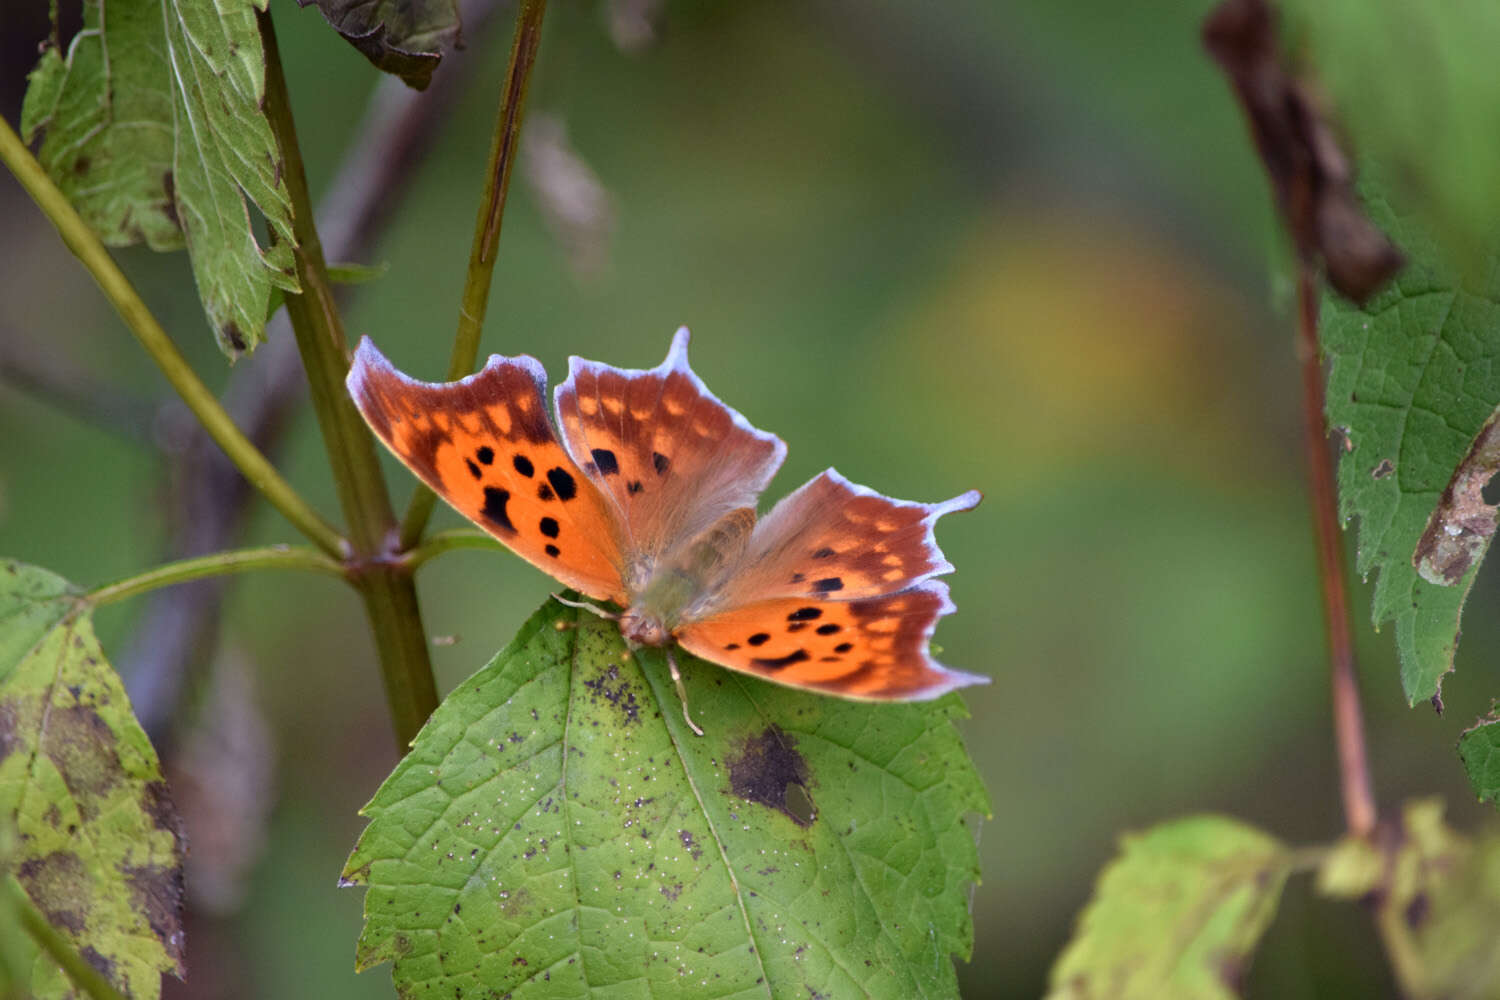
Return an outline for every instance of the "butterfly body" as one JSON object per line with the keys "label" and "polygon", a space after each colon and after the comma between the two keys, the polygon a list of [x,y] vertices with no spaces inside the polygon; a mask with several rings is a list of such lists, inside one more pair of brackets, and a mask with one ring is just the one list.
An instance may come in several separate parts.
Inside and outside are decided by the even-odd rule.
{"label": "butterfly body", "polygon": [[785,445],[712,396],[686,363],[687,331],[682,329],[662,366],[629,371],[573,357],[568,378],[554,391],[555,425],[545,407],[545,374],[534,358],[494,356],[477,375],[447,385],[417,382],[395,370],[367,339],[360,344],[347,382],[351,393],[370,426],[401,460],[450,504],[520,555],[571,588],[625,608],[618,621],[624,639],[635,646],[668,647],[676,644],[707,660],[786,685],[867,700],[920,700],[989,678],[954,671],[932,661],[927,647],[938,618],[954,610],[945,585],[933,578],[952,569],[936,545],[932,527],[942,514],[975,506],[976,491],[933,505],[893,500],[826,470],[757,519],[754,503],[785,456]]}

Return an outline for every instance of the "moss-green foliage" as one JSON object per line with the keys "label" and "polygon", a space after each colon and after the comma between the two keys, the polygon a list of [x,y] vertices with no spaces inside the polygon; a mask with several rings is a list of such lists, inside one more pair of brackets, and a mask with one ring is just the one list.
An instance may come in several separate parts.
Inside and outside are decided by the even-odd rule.
{"label": "moss-green foliage", "polygon": [[449,696],[367,808],[371,821],[348,863],[345,878],[368,887],[358,958],[361,967],[393,960],[396,988],[408,997],[726,997],[952,997],[957,992],[951,956],[971,951],[968,888],[978,875],[974,835],[965,816],[987,809],[985,794],[951,724],[962,708],[954,697],[922,705],[872,706],[790,691],[686,658],[684,673],[691,708],[706,737],[688,731],[661,655],[650,650],[628,655],[615,625],[549,602],[493,661]]}

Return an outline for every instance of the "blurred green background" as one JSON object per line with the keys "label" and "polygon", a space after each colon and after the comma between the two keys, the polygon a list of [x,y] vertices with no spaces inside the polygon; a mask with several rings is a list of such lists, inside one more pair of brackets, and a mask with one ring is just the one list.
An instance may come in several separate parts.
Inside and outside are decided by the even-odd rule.
{"label": "blurred green background", "polygon": [[[941,525],[958,608],[937,633],[946,663],[996,679],[969,694],[965,737],[992,795],[995,816],[981,825],[984,883],[974,892],[975,959],[959,971],[967,997],[1034,997],[1120,833],[1188,812],[1225,811],[1297,843],[1329,842],[1342,828],[1327,702],[1321,616],[1300,463],[1296,372],[1267,192],[1237,108],[1196,41],[1206,3],[1014,0],[912,5],[896,0],[665,4],[654,45],[626,52],[612,40],[600,5],[553,0],[529,110],[555,114],[608,193],[614,217],[603,265],[581,275],[548,227],[534,187],[513,185],[483,350],[534,354],[559,378],[571,353],[623,366],[655,365],[677,324],[692,326],[694,367],[713,389],[791,448],[768,501],[829,465],[892,496],[932,501],[979,487],[984,504]],[[173,997],[388,997],[388,971],[352,972],[362,894],[333,885],[362,822],[355,813],[396,759],[369,637],[353,594],[321,578],[276,575],[235,584],[216,661],[250,665],[235,674],[263,713],[274,768],[263,844],[246,837],[243,886],[189,928],[192,984],[168,986]],[[56,401],[0,383],[0,552],[92,584],[159,561],[164,539],[160,450],[81,420]],[[510,23],[504,13],[438,72],[472,61],[477,72],[371,257],[391,269],[355,297],[347,320],[411,373],[434,379],[445,369]],[[0,340],[152,402],[168,389],[54,234],[8,176],[0,179]],[[1451,747],[1496,691],[1492,573],[1475,589],[1444,717],[1403,705],[1390,638],[1366,628],[1367,589],[1355,586],[1364,691],[1378,799],[1387,811],[1408,795],[1443,794],[1460,829],[1482,822]],[[1375,939],[1359,909],[1321,902],[1296,878],[1248,980],[1249,997],[1394,996]],[[445,690],[488,660],[553,585],[506,554],[468,552],[433,563],[418,580]],[[378,76],[310,10],[273,2],[314,190],[324,190]],[[118,256],[211,385],[229,375],[203,321],[185,258],[127,250]],[[323,511],[337,511],[316,428],[303,408],[280,463]],[[5,12],[3,107],[11,122],[47,13]],[[139,607],[102,611],[99,628],[112,655],[127,646]],[[292,541],[291,528],[259,508],[250,540]],[[391,462],[395,496],[403,504],[411,479]]]}

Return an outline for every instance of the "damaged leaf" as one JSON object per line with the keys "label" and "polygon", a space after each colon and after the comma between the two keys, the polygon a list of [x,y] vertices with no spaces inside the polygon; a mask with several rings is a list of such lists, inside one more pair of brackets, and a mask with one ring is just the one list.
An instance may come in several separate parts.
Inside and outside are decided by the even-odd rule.
{"label": "damaged leaf", "polygon": [[1260,158],[1270,177],[1281,216],[1302,261],[1313,268],[1322,263],[1332,287],[1356,302],[1365,302],[1401,268],[1404,259],[1381,230],[1366,217],[1355,194],[1352,167],[1334,131],[1309,89],[1286,69],[1278,45],[1272,10],[1266,0],[1224,0],[1211,12],[1203,27],[1203,42],[1229,79],[1246,114]]}
{"label": "damaged leaf", "polygon": [[461,47],[459,13],[453,0],[296,0],[301,8],[315,3],[329,24],[378,69],[400,77],[410,87],[422,91],[428,86],[445,50]]}
{"label": "damaged leaf", "polygon": [[1225,1000],[1237,997],[1255,947],[1275,913],[1290,864],[1288,849],[1270,836],[1229,818],[1209,815],[1175,820],[1123,839],[1121,854],[1104,869],[1093,898],[1080,918],[1074,937],[1052,968],[1048,1000],[1081,1000],[1107,997],[1113,1000]]}
{"label": "damaged leaf", "polygon": [[[1327,392],[1329,425],[1343,429],[1348,444],[1339,462],[1340,507],[1344,518],[1359,517],[1357,567],[1362,576],[1379,571],[1371,609],[1375,626],[1394,619],[1404,692],[1412,703],[1439,695],[1442,676],[1453,668],[1461,611],[1489,537],[1476,529],[1474,504],[1485,467],[1493,462],[1485,429],[1500,399],[1500,271],[1491,268],[1483,279],[1464,279],[1442,264],[1429,237],[1407,219],[1398,219],[1381,198],[1370,198],[1371,214],[1409,250],[1413,262],[1402,275],[1361,309],[1331,296],[1324,301],[1321,343],[1331,361]],[[1435,516],[1441,523],[1442,545],[1424,539]],[[1439,585],[1418,568],[1423,562],[1445,581]],[[1460,527],[1459,537],[1446,535],[1449,527]]]}
{"label": "damaged leaf", "polygon": [[1480,801],[1490,801],[1500,805],[1500,706],[1492,706],[1490,714],[1462,733],[1458,743],[1458,752],[1468,774],[1472,788]]}
{"label": "damaged leaf", "polygon": [[525,625],[513,643],[445,700],[364,812],[371,820],[345,867],[344,882],[368,886],[357,959],[360,969],[391,960],[398,993],[427,997],[604,995],[948,998],[957,994],[951,955],[968,956],[972,940],[967,891],[977,877],[977,854],[968,814],[987,810],[986,796],[951,724],[963,712],[956,696],[926,704],[863,705],[781,688],[679,655],[693,715],[708,736],[689,732],[660,651],[628,653],[614,624],[550,601]]}
{"label": "damaged leaf", "polygon": [[1404,957],[1393,965],[1404,995],[1419,1000],[1500,998],[1500,834],[1492,830],[1473,840],[1457,833],[1444,824],[1442,803],[1434,799],[1406,803],[1399,822],[1380,827],[1373,842],[1358,849],[1364,853],[1376,852],[1380,862],[1378,882],[1329,885],[1320,875],[1319,888],[1335,897],[1364,899],[1373,908],[1392,952]]}
{"label": "damaged leaf", "polygon": [[[290,200],[281,176],[281,157],[263,110],[265,65],[256,12],[265,9],[265,0],[175,0],[162,4],[127,2],[109,6],[107,19],[101,0],[85,2],[85,29],[73,40],[66,57],[47,47],[31,76],[21,121],[28,142],[42,136],[38,157],[51,176],[106,242],[116,246],[142,241],[159,250],[187,247],[204,309],[222,349],[233,358],[261,342],[272,286],[294,291]],[[245,198],[261,212],[274,236],[274,246],[260,247]]]}
{"label": "damaged leaf", "polygon": [[1496,414],[1491,414],[1451,479],[1419,540],[1414,556],[1415,567],[1424,580],[1446,586],[1455,584],[1483,557],[1496,526],[1496,508],[1484,502],[1483,489],[1500,466],[1500,432],[1497,428]]}
{"label": "damaged leaf", "polygon": [[[64,580],[44,570],[5,560],[0,563],[0,823],[14,832],[0,865],[19,882],[39,911],[111,982],[131,997],[158,997],[162,972],[182,975],[182,835],[154,751],[132,713],[123,688],[94,637],[89,610]],[[60,969],[45,957],[35,953],[29,965],[28,996],[71,997],[72,987]]]}

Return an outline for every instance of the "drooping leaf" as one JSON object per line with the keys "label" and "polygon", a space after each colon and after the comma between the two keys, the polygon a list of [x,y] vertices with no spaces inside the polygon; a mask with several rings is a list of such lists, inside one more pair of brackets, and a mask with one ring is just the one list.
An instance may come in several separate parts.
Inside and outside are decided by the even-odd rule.
{"label": "drooping leaf", "polygon": [[[182,975],[183,945],[180,910],[182,887],[182,836],[155,753],[131,711],[124,689],[94,638],[89,610],[64,580],[44,570],[5,560],[0,563],[0,822],[14,830],[12,847],[0,864],[16,876],[36,906],[92,964],[132,997],[158,997],[162,972]],[[30,969],[30,993],[38,997],[71,996],[71,984],[50,960],[38,954]]]}
{"label": "drooping leaf", "polygon": [[417,91],[427,88],[445,50],[458,46],[460,27],[457,4],[452,0],[328,0],[296,0],[301,7],[316,5],[331,26],[380,70],[399,76]]}
{"label": "drooping leaf", "polygon": [[357,952],[360,968],[391,960],[398,992],[407,997],[741,997],[953,997],[957,991],[950,955],[970,953],[969,885],[977,876],[977,854],[966,814],[987,809],[984,792],[951,724],[962,709],[955,696],[929,704],[870,706],[783,689],[681,656],[690,705],[706,737],[689,732],[659,651],[628,654],[614,625],[549,601],[523,628],[513,643],[445,700],[364,812],[372,819],[344,870],[347,883],[367,885],[364,929]]}
{"label": "drooping leaf", "polygon": [[1463,732],[1458,743],[1458,751],[1476,795],[1480,801],[1491,801],[1500,806],[1500,710],[1492,709],[1491,714]]}
{"label": "drooping leaf", "polygon": [[1375,626],[1394,619],[1404,692],[1412,703],[1440,695],[1441,677],[1453,668],[1461,610],[1490,537],[1478,532],[1464,551],[1462,564],[1448,559],[1441,570],[1429,569],[1437,583],[1419,573],[1424,532],[1456,482],[1471,474],[1463,464],[1500,400],[1500,273],[1492,267],[1482,278],[1465,279],[1443,265],[1431,240],[1408,220],[1397,218],[1381,197],[1368,199],[1373,218],[1409,253],[1410,265],[1396,280],[1361,309],[1330,296],[1324,300],[1321,341],[1332,361],[1327,390],[1329,424],[1344,431],[1347,446],[1339,465],[1340,505],[1344,518],[1359,517],[1357,567],[1363,576],[1378,570],[1372,613]]}
{"label": "drooping leaf", "polygon": [[[281,156],[262,110],[265,66],[256,15],[265,0],[168,0],[162,4],[131,0],[85,0],[85,28],[71,44],[66,59],[48,47],[32,74],[21,121],[29,141],[42,134],[39,158],[53,179],[108,244],[123,245],[143,240],[158,251],[187,246],[205,311],[222,348],[233,358],[262,341],[271,287],[294,290],[290,201],[281,176]],[[247,196],[266,219],[276,238],[274,247],[260,247],[246,204]]]}
{"label": "drooping leaf", "polygon": [[172,93],[163,58],[164,22],[160,3],[123,2],[110,4],[107,31],[104,26],[102,0],[85,0],[83,30],[72,40],[66,61],[55,48],[46,48],[31,75],[21,118],[21,132],[29,143],[44,132],[37,158],[83,217],[109,246],[122,246],[143,242],[156,250],[179,249],[184,245],[172,193],[173,127]]}
{"label": "drooping leaf", "polygon": [[1444,824],[1442,803],[1434,799],[1406,803],[1398,830],[1374,843],[1348,840],[1324,862],[1354,873],[1351,857],[1374,858],[1357,866],[1363,877],[1351,878],[1319,876],[1319,889],[1337,898],[1362,898],[1375,908],[1384,933],[1394,940],[1390,950],[1405,957],[1392,965],[1406,996],[1419,1000],[1488,1000],[1500,997],[1500,831],[1490,830],[1475,840],[1458,834]]}
{"label": "drooping leaf", "polygon": [[1049,1000],[1079,1000],[1108,997],[1114,1000],[1206,1000],[1236,997],[1254,948],[1273,917],[1291,863],[1287,849],[1276,840],[1237,821],[1221,816],[1197,816],[1169,822],[1124,839],[1121,854],[1106,867],[1073,938],[1051,969]]}

